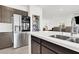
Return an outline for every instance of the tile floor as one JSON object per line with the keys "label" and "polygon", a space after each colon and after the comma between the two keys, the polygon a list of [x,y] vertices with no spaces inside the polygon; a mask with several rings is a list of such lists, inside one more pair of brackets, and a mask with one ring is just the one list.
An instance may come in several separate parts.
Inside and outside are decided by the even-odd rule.
{"label": "tile floor", "polygon": [[11,47],[12,48],[8,48],[0,50],[0,54],[28,54],[29,53],[28,48],[28,46],[23,46],[25,47],[17,48],[15,49]]}

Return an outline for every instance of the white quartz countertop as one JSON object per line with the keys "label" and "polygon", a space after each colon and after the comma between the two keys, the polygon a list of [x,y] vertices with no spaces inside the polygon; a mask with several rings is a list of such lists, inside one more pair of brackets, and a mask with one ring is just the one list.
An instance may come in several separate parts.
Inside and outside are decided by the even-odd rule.
{"label": "white quartz countertop", "polygon": [[[66,32],[63,32],[63,35],[61,32],[49,31],[40,31],[38,32],[30,32],[28,33],[34,36],[38,37],[42,39],[50,42],[64,47],[75,51],[79,52],[79,43],[76,43],[65,40],[62,40],[57,38],[49,37],[52,35],[57,35],[55,34],[67,36],[71,37],[71,34]],[[79,38],[79,34],[74,34],[74,37]]]}

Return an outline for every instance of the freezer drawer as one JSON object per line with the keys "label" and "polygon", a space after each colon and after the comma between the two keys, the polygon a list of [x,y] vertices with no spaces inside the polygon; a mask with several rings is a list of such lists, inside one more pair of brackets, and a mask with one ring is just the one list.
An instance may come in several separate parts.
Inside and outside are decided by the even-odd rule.
{"label": "freezer drawer", "polygon": [[22,33],[16,32],[14,34],[14,48],[17,48],[22,47],[28,45],[28,38],[27,40],[28,36],[26,33]]}

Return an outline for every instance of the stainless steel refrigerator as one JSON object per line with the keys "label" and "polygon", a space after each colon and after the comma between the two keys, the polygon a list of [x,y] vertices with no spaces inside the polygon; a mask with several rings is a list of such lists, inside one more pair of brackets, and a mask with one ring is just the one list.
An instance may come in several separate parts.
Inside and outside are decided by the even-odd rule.
{"label": "stainless steel refrigerator", "polygon": [[22,47],[27,45],[28,43],[27,36],[26,32],[29,31],[30,31],[30,17],[29,16],[25,16],[16,14],[13,14],[13,28],[14,38],[13,43],[14,41],[14,48]]}
{"label": "stainless steel refrigerator", "polygon": [[13,28],[14,38],[13,43],[14,41],[14,46],[12,47],[16,48],[21,47],[22,43],[21,45],[21,34],[20,36],[21,30],[21,22],[22,16],[17,14],[13,14]]}

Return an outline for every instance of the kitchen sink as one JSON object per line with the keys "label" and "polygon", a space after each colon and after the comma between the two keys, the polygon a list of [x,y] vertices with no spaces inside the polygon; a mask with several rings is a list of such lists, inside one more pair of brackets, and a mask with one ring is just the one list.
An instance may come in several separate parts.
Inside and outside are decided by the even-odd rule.
{"label": "kitchen sink", "polygon": [[78,43],[79,43],[79,38],[70,38],[66,40],[73,42]]}
{"label": "kitchen sink", "polygon": [[69,42],[79,43],[79,38],[75,38],[73,36],[72,38],[67,36],[61,35],[52,35],[49,37],[57,38],[62,40],[71,41]]}
{"label": "kitchen sink", "polygon": [[58,38],[59,39],[66,40],[71,37],[60,35],[51,35],[51,37]]}

